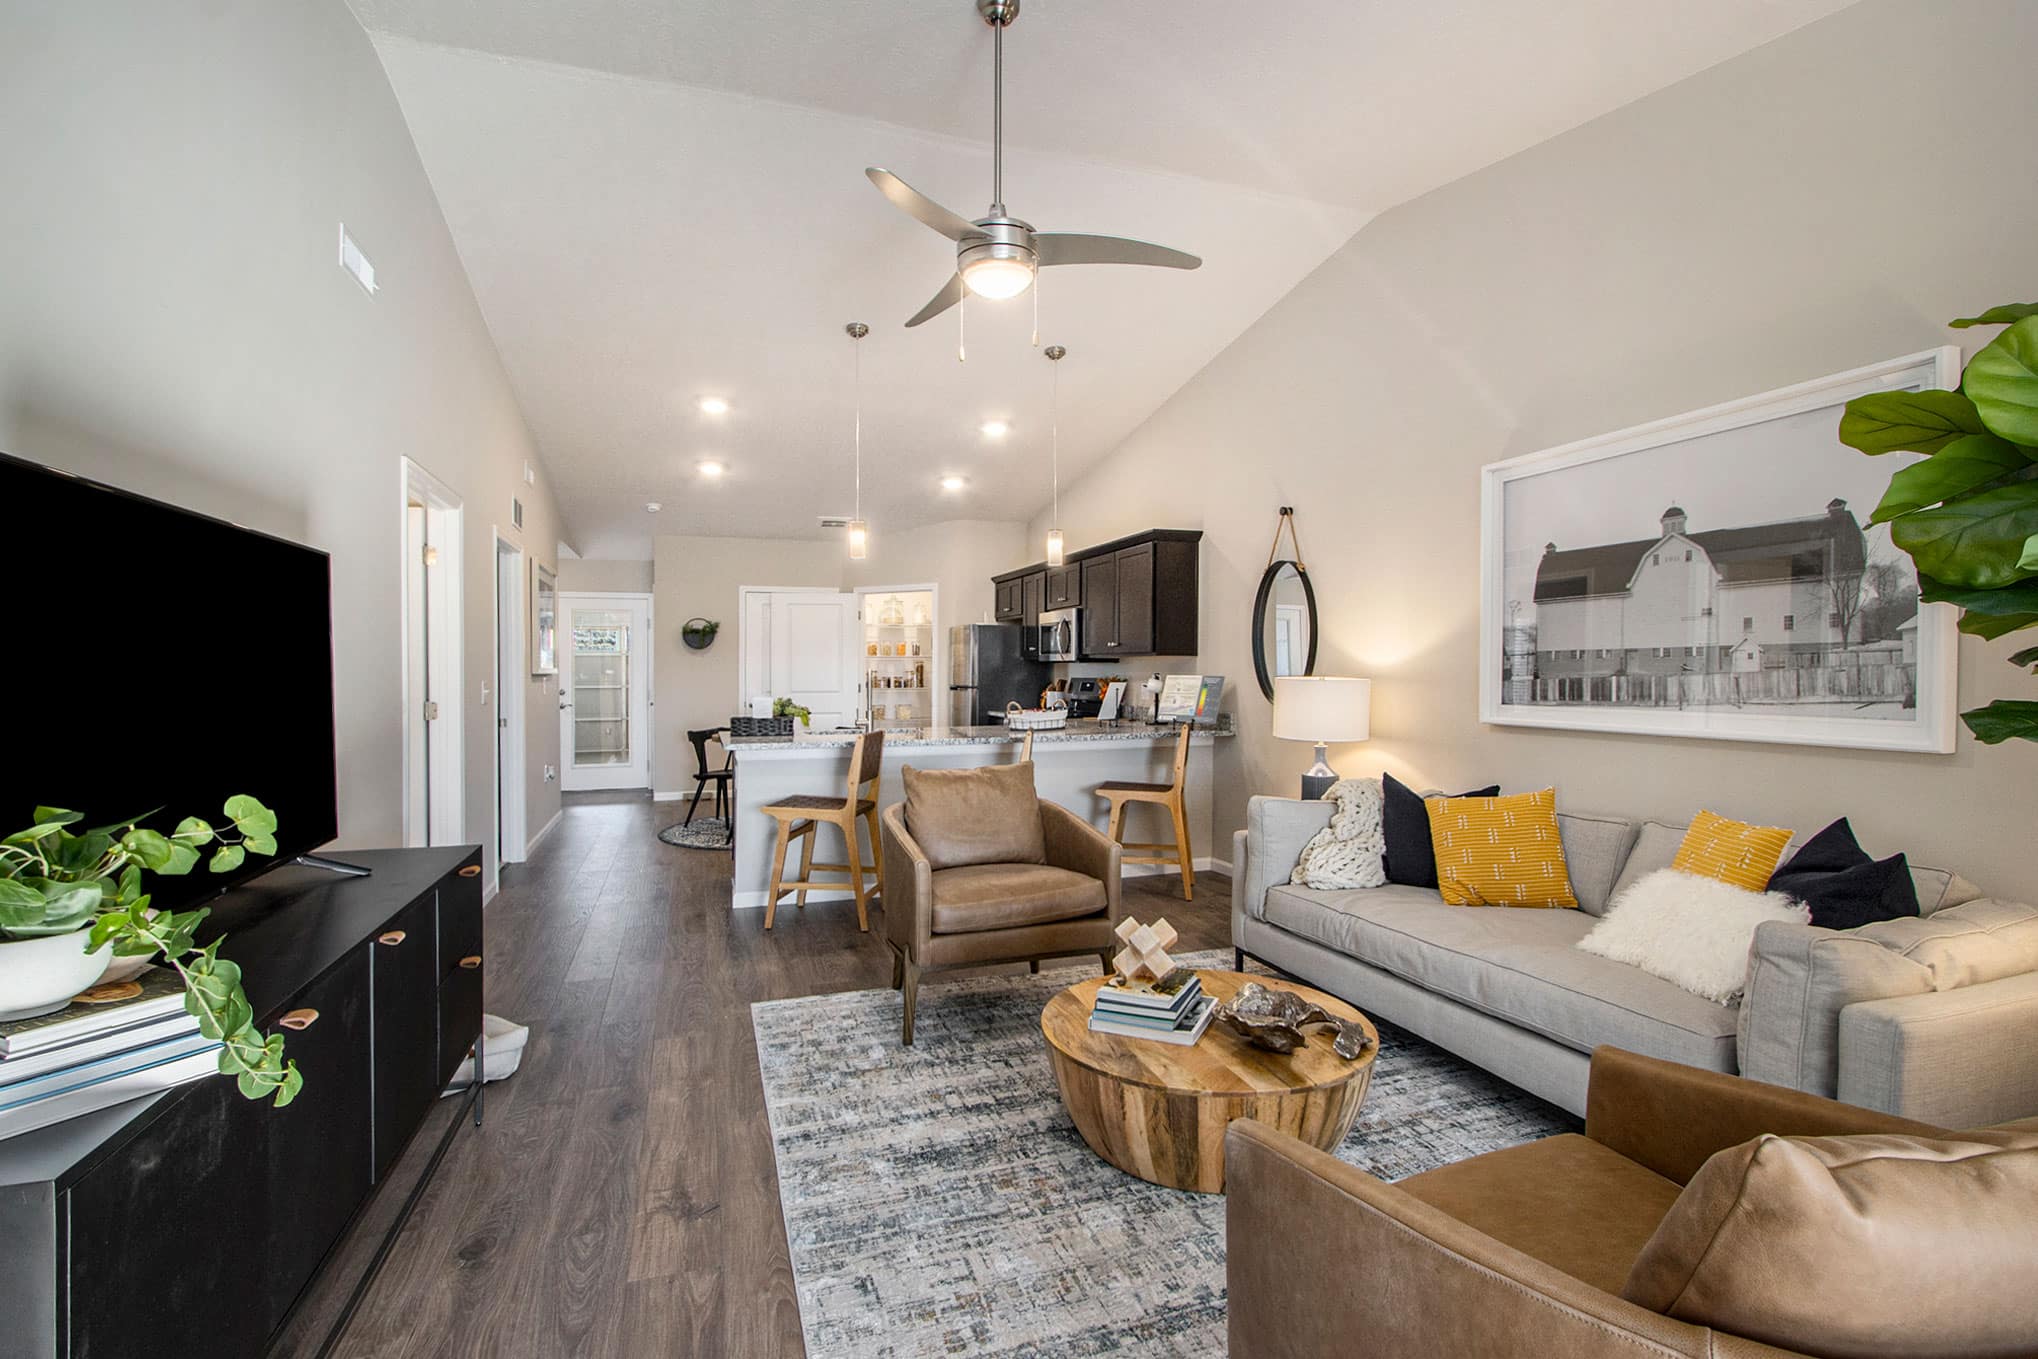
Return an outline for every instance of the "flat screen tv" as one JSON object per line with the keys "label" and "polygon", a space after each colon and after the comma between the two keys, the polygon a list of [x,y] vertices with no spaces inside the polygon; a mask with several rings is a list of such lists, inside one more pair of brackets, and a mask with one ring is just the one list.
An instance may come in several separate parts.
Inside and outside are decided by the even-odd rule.
{"label": "flat screen tv", "polygon": [[167,833],[187,814],[223,825],[222,804],[237,792],[255,796],[277,814],[277,856],[250,859],[235,873],[213,875],[202,864],[186,877],[154,877],[150,883],[156,905],[186,906],[334,839],[337,835],[329,558],[320,551],[0,454],[0,569],[10,657],[3,679],[7,733],[0,741],[0,836],[27,827],[38,804],[77,810],[94,826],[158,809],[146,823]]}

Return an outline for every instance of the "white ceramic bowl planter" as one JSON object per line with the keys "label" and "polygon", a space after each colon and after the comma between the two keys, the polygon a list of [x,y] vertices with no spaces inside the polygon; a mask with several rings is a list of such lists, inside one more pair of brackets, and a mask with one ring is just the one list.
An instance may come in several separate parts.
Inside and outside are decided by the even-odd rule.
{"label": "white ceramic bowl planter", "polygon": [[0,941],[0,1021],[27,1018],[54,1011],[97,982],[112,957],[111,943],[90,954],[84,948],[89,930],[80,930],[65,934],[14,941]]}

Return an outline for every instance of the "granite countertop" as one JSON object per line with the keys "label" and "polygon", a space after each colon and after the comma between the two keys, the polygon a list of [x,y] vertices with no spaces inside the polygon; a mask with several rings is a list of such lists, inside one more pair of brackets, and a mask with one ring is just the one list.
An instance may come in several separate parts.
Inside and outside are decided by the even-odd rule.
{"label": "granite countertop", "polygon": [[[952,726],[944,722],[902,723],[880,723],[887,749],[936,746],[998,746],[1020,744],[1025,733],[1011,731],[1002,724]],[[1151,743],[1173,740],[1173,729],[1136,721],[1101,722],[1094,719],[1071,719],[1064,728],[1034,731],[1035,750],[1058,744],[1090,744],[1106,742]],[[855,743],[857,731],[831,730],[784,736],[724,737],[727,747],[736,752],[766,750],[816,750],[846,748]],[[1197,728],[1196,738],[1233,735],[1231,718],[1222,714],[1216,727]]]}

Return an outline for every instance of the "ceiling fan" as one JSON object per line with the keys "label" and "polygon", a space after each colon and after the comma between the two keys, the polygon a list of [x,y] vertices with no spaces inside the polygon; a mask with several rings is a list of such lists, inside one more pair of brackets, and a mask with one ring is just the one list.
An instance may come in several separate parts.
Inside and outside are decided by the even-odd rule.
{"label": "ceiling fan", "polygon": [[1002,40],[1004,31],[1017,17],[1021,0],[975,0],[975,8],[994,34],[994,125],[993,200],[986,216],[970,221],[923,195],[888,170],[869,166],[865,175],[897,207],[956,243],[957,270],[945,286],[905,324],[915,327],[957,304],[966,288],[980,297],[997,301],[1019,295],[1032,285],[1038,268],[1074,264],[1123,264],[1185,269],[1200,268],[1201,258],[1180,251],[1127,238],[1073,233],[1037,232],[1030,223],[1007,214],[1002,195]]}

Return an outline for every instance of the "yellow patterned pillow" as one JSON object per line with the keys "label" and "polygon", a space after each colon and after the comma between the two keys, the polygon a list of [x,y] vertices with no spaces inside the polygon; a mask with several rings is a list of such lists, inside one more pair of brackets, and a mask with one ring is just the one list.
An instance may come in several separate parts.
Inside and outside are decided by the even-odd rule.
{"label": "yellow patterned pillow", "polygon": [[1763,892],[1794,832],[1788,828],[1758,826],[1731,820],[1702,809],[1692,822],[1670,866],[1677,871],[1728,883],[1753,892]]}
{"label": "yellow patterned pillow", "polygon": [[1532,793],[1498,797],[1426,798],[1441,895],[1448,904],[1572,908],[1579,906],[1569,880],[1556,818],[1554,788]]}

